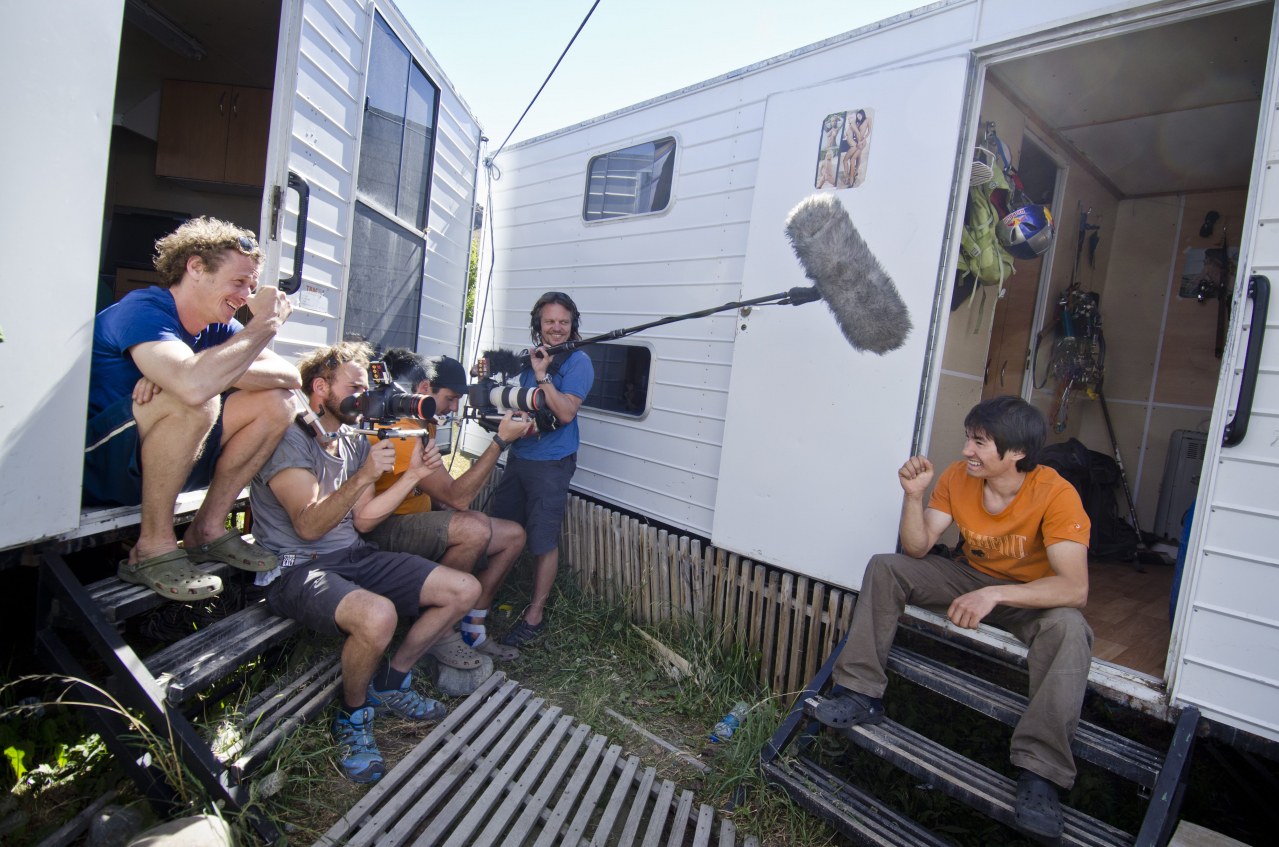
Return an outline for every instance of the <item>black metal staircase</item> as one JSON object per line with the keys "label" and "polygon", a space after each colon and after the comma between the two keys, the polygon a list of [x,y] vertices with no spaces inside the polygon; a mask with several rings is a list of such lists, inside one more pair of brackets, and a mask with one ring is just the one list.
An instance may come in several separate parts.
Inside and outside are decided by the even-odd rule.
{"label": "black metal staircase", "polygon": [[[824,819],[857,844],[891,846],[952,844],[943,832],[931,831],[873,792],[827,756],[819,755],[821,732],[842,736],[857,750],[887,762],[912,777],[919,791],[936,791],[1005,826],[1013,827],[1016,781],[929,738],[928,727],[910,728],[892,720],[837,731],[823,727],[811,716],[829,682],[834,659],[843,648],[843,641],[803,692],[763,752],[762,767],[767,780],[783,788],[798,803]],[[1133,783],[1138,794],[1150,797],[1138,832],[1127,832],[1062,803],[1066,829],[1059,843],[1064,845],[1161,847],[1167,844],[1177,820],[1199,719],[1196,709],[1182,711],[1167,752],[1158,751],[1104,727],[1081,721],[1072,746],[1076,757]],[[1016,723],[1025,707],[1027,698],[983,678],[899,645],[890,654],[889,669],[897,678],[890,686],[887,702],[926,690],[1008,727]],[[1006,760],[1006,749],[997,752]]]}

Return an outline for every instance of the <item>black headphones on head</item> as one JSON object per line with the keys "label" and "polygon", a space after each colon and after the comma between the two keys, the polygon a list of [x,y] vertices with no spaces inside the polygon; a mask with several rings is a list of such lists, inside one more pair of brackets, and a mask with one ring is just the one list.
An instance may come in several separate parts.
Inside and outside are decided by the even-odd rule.
{"label": "black headphones on head", "polygon": [[580,336],[579,330],[580,322],[580,312],[571,297],[566,293],[554,291],[549,291],[540,296],[531,311],[531,339],[536,344],[542,344],[540,322],[542,309],[547,305],[552,303],[560,305],[570,311],[572,318],[570,338],[576,341]]}

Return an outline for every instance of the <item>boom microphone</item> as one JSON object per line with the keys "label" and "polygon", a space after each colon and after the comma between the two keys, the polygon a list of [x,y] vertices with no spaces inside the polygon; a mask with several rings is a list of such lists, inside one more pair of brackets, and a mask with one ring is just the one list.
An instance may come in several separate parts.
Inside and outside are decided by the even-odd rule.
{"label": "boom microphone", "polygon": [[894,284],[857,231],[843,205],[831,194],[818,194],[801,201],[789,214],[786,225],[787,236],[799,261],[837,321],[843,334],[856,350],[883,354],[901,347],[912,326],[908,311]]}

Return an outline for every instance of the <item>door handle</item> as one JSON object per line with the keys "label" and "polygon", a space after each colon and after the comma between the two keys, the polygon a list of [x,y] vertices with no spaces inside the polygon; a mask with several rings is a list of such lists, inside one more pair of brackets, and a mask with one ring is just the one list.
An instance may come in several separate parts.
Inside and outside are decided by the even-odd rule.
{"label": "door handle", "polygon": [[1270,285],[1268,278],[1261,275],[1253,275],[1249,281],[1247,296],[1253,300],[1254,305],[1246,354],[1240,380],[1240,389],[1234,418],[1224,426],[1223,445],[1228,447],[1238,445],[1246,436],[1253,402],[1267,320]]}
{"label": "door handle", "polygon": [[289,171],[287,187],[298,192],[299,202],[292,272],[288,278],[281,278],[279,285],[280,290],[289,295],[296,293],[301,287],[309,202],[309,184],[299,173]]}

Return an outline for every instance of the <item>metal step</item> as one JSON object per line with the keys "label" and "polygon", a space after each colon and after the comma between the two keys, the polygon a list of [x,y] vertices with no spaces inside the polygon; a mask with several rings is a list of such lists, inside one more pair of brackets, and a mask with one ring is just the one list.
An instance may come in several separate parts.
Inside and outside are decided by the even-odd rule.
{"label": "metal step", "polygon": [[[861,725],[838,731],[859,746],[964,804],[1007,826],[1015,828],[1015,782],[891,720],[872,726]],[[1065,828],[1060,844],[1075,847],[1110,847],[1133,844],[1134,836],[1062,804]],[[804,702],[804,710],[809,715],[822,698],[810,695]]]}
{"label": "metal step", "polygon": [[763,771],[766,779],[783,787],[793,801],[826,820],[841,833],[859,844],[874,847],[950,847],[950,842],[939,837],[862,790],[830,773],[816,763],[804,757],[779,757],[764,764]]}
{"label": "metal step", "polygon": [[[889,655],[889,668],[908,680],[1012,727],[1019,721],[1028,703],[1028,698],[943,663],[895,645]],[[1163,762],[1162,753],[1111,731],[1081,720],[1072,743],[1072,751],[1080,758],[1148,788],[1153,788]]]}
{"label": "metal step", "polygon": [[237,668],[302,629],[298,622],[276,616],[268,610],[264,601],[259,601],[147,657],[144,661],[163,691],[167,702],[175,706],[182,706],[198,694],[229,675]]}
{"label": "metal step", "polygon": [[684,845],[732,847],[757,845],[756,838],[738,839],[734,825],[705,804],[695,808],[692,794],[656,777],[654,767],[642,768],[636,756],[623,757],[620,747],[546,703],[498,671],[465,700],[316,842],[317,847],[415,844],[520,847],[548,847],[552,845]]}

